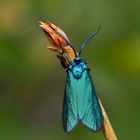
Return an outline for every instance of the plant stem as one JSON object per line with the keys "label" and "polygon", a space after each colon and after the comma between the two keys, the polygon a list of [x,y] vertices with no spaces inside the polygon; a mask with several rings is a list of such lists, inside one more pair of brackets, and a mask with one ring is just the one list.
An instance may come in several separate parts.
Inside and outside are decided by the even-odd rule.
{"label": "plant stem", "polygon": [[104,121],[103,122],[103,132],[106,139],[107,140],[117,140],[117,138],[111,124],[108,117],[102,104],[100,100],[99,100],[102,111]]}

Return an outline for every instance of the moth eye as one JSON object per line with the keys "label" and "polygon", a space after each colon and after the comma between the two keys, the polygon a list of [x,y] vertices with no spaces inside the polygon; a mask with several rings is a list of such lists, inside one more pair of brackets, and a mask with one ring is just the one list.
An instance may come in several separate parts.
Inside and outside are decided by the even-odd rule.
{"label": "moth eye", "polygon": [[82,60],[80,59],[75,59],[75,62],[78,63],[82,62]]}
{"label": "moth eye", "polygon": [[81,60],[74,60],[77,62],[81,62]]}

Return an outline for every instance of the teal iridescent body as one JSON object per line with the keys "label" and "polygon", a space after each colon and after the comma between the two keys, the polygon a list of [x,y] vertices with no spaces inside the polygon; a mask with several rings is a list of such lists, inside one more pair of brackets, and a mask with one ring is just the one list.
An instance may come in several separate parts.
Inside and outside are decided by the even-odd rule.
{"label": "teal iridescent body", "polygon": [[77,56],[73,46],[72,45],[61,33],[57,32],[67,43],[68,44],[72,47],[76,57],[75,58],[73,62],[69,62],[71,63],[69,67],[68,68],[64,61],[60,58],[61,63],[64,68],[67,72],[67,77],[66,81],[64,98],[63,105],[63,115],[62,121],[63,119],[63,125],[65,132],[69,132],[76,126],[79,121],[83,123],[83,124],[94,132],[101,130],[103,123],[103,118],[102,113],[98,99],[96,95],[95,89],[90,75],[90,70],[86,65],[84,61],[80,56],[83,49],[90,39],[99,31],[100,27],[99,27],[97,31],[91,34],[87,40],[84,43],[79,50],[79,56]]}
{"label": "teal iridescent body", "polygon": [[103,117],[102,119],[102,114],[97,96],[96,95],[95,89],[90,75],[90,71],[87,67],[83,60],[79,56],[75,58],[74,62],[70,65],[68,70],[67,71],[67,77],[65,91],[63,106],[63,125],[64,129],[66,132],[70,132],[76,125],[78,122],[78,121],[82,122],[82,123],[93,131],[97,131],[101,129],[102,127]]}

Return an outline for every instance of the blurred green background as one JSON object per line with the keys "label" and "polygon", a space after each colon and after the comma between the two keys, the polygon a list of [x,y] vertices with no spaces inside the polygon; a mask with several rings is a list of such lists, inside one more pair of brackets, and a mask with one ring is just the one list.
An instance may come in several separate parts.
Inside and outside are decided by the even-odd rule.
{"label": "blurred green background", "polygon": [[62,104],[66,74],[60,65],[54,53],[45,48],[49,43],[41,30],[38,26],[38,21],[51,21],[65,31],[74,46],[78,49],[79,47],[92,32],[96,30],[99,25],[102,25],[100,32],[92,39],[84,50],[82,56],[88,63],[88,65],[91,69],[91,74],[94,79],[94,83],[98,94],[102,101],[119,140],[125,140],[140,139],[139,129],[140,109],[139,111],[140,103],[140,18],[139,14],[140,8],[140,0],[117,0],[119,1],[111,0],[104,1],[102,0],[68,0],[70,1],[62,0],[42,0],[38,1],[32,0],[1,0],[0,3],[0,140],[55,140],[59,139],[64,140],[103,140],[104,138],[102,132],[94,134],[80,124],[71,134],[67,135],[63,132],[61,121]]}

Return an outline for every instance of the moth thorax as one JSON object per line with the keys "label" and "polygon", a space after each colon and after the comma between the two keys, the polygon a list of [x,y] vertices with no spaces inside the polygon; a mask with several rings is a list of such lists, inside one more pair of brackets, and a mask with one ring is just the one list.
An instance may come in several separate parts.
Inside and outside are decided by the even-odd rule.
{"label": "moth thorax", "polygon": [[73,65],[72,71],[74,78],[79,79],[82,75],[83,69],[82,65],[75,65],[74,67]]}

